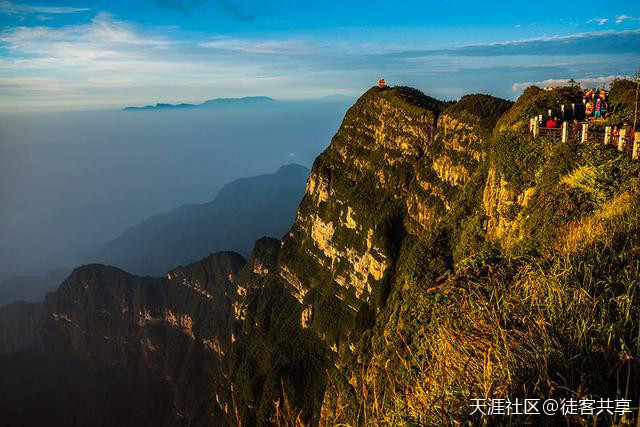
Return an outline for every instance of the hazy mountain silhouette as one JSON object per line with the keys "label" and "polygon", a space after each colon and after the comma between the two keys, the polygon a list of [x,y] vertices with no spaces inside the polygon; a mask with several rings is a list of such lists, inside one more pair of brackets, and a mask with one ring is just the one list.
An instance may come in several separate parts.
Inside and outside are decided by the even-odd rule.
{"label": "hazy mountain silhouette", "polygon": [[294,164],[281,167],[276,173],[238,179],[223,187],[214,200],[208,203],[183,205],[169,212],[152,217],[132,227],[104,247],[93,257],[92,261],[115,265],[127,271],[139,274],[160,275],[177,265],[192,262],[218,250],[232,250],[247,256],[257,238],[266,235],[280,237],[290,228],[300,201],[304,193],[306,181],[309,171],[306,167]]}
{"label": "hazy mountain silhouette", "polygon": [[238,106],[261,105],[277,102],[272,98],[264,96],[250,96],[252,97],[232,98],[221,98],[211,99],[199,104],[179,103],[181,104],[158,103],[141,107],[129,106],[123,108],[124,111],[157,110],[178,109],[205,108],[209,108],[233,106]]}
{"label": "hazy mountain silhouette", "polygon": [[55,291],[59,285],[69,274],[72,270],[64,269],[58,269],[50,272],[45,275],[41,276],[34,275],[30,276],[19,276],[8,278],[0,283],[0,307],[16,301],[37,302],[43,301],[46,293]]}

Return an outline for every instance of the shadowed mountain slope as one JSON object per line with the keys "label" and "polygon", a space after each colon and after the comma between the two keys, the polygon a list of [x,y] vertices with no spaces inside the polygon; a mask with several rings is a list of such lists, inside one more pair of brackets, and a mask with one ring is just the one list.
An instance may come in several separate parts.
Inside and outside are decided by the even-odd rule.
{"label": "shadowed mountain slope", "polygon": [[132,273],[148,275],[161,275],[174,266],[191,262],[219,250],[233,250],[247,256],[257,238],[266,235],[276,237],[282,236],[290,227],[303,194],[309,170],[303,166],[293,164],[281,167],[276,173],[238,179],[223,187],[213,201],[202,204],[185,205],[167,213],[152,217],[132,227],[107,245],[93,257],[92,261],[114,265]]}

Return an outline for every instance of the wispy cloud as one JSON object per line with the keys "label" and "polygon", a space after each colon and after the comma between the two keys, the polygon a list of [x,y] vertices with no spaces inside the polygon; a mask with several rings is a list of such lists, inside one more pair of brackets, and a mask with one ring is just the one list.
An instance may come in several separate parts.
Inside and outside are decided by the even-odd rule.
{"label": "wispy cloud", "polygon": [[213,40],[203,42],[199,44],[200,47],[207,48],[248,53],[263,54],[286,53],[303,53],[308,54],[316,50],[314,46],[306,42],[297,40],[261,40],[241,39],[226,37],[219,37]]}
{"label": "wispy cloud", "polygon": [[[569,84],[570,78],[564,79],[548,79],[540,81],[526,82],[520,82],[512,84],[512,90],[517,93],[524,91],[528,87],[532,86],[545,87],[554,87],[565,86]],[[602,76],[573,79],[578,83],[584,87],[597,86],[604,86],[608,85],[615,80],[618,79],[630,78],[629,76],[623,75],[610,75],[606,76]]]}
{"label": "wispy cloud", "polygon": [[76,82],[44,77],[27,77],[15,76],[13,77],[0,77],[0,88],[17,88],[31,92],[60,94],[81,93],[85,89],[90,88],[95,89],[128,87],[136,83],[132,79],[118,79],[111,78],[95,79],[84,80],[80,86]]}
{"label": "wispy cloud", "polygon": [[602,26],[608,22],[610,20],[607,18],[592,18],[585,22],[590,23],[596,23],[600,26]]}
{"label": "wispy cloud", "polygon": [[114,19],[112,15],[102,12],[95,16],[90,23],[60,27],[32,26],[21,26],[7,29],[0,34],[0,41],[5,48],[19,56],[35,58],[46,58],[53,61],[74,58],[82,60],[90,60],[120,56],[126,56],[125,50],[129,50],[133,46],[143,46],[149,48],[164,48],[173,42],[163,38],[141,34],[130,24]]}
{"label": "wispy cloud", "polygon": [[[613,20],[616,25],[620,25],[627,21],[639,21],[640,17],[635,17],[624,14],[621,14],[614,17]],[[607,18],[593,18],[586,21],[587,24],[595,23],[600,26],[605,25],[613,19]]]}
{"label": "wispy cloud", "polygon": [[446,49],[428,50],[408,50],[389,54],[389,56],[403,57],[407,58],[440,55],[469,56],[500,56],[523,55],[563,56],[568,54],[623,53],[636,53],[640,51],[640,30],[629,30],[619,31],[609,30],[605,31],[578,33],[560,36],[548,36],[500,42],[463,45]]}
{"label": "wispy cloud", "polygon": [[[241,91],[248,94],[256,94],[265,83],[277,87],[284,85],[290,74],[267,69],[273,60],[258,61],[249,57],[252,52],[264,55],[280,55],[279,64],[297,69],[285,56],[297,47],[295,42],[276,40],[272,41],[264,40],[251,47],[252,42],[228,38],[205,41],[169,38],[161,28],[144,28],[118,19],[107,13],[100,13],[87,23],[59,27],[39,26],[19,26],[0,31],[0,46],[8,54],[0,54],[0,85],[3,99],[13,98],[25,104],[70,105],[84,100],[83,104],[112,102],[133,103],[143,100],[199,98],[204,94],[230,96]],[[201,47],[207,43],[214,43],[208,47]]]}
{"label": "wispy cloud", "polygon": [[0,13],[6,14],[19,15],[39,14],[44,15],[66,14],[70,14],[88,11],[89,9],[85,8],[48,6],[38,6],[21,3],[15,3],[8,0],[0,0]]}
{"label": "wispy cloud", "polygon": [[618,26],[626,21],[640,21],[640,17],[634,17],[622,14],[623,15],[618,15],[615,20],[615,22]]}

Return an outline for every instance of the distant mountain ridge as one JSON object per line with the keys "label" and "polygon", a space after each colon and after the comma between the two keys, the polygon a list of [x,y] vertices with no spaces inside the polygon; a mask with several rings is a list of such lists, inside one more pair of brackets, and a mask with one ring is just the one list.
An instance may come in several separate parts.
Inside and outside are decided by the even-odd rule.
{"label": "distant mountain ridge", "polygon": [[296,163],[280,167],[275,173],[237,179],[224,186],[213,201],[201,204],[187,204],[165,213],[154,216],[130,228],[102,248],[90,261],[115,265],[131,273],[146,275],[161,275],[177,265],[193,262],[213,252],[221,250],[233,250],[247,257],[256,239],[265,235],[279,238],[289,229],[295,218],[295,213],[304,193],[309,169]]}
{"label": "distant mountain ridge", "polygon": [[58,269],[49,272],[43,275],[30,275],[11,277],[6,279],[0,283],[0,307],[18,301],[23,301],[35,303],[43,300],[46,293],[55,291],[59,285],[69,274],[72,271],[68,269]]}
{"label": "distant mountain ridge", "polygon": [[128,106],[123,108],[123,111],[138,111],[159,110],[182,109],[217,108],[215,107],[232,106],[262,105],[277,102],[275,99],[265,96],[249,96],[251,97],[231,98],[220,98],[210,99],[199,104],[181,103],[177,104],[163,103],[157,103],[154,105],[149,105],[140,107],[134,106]]}

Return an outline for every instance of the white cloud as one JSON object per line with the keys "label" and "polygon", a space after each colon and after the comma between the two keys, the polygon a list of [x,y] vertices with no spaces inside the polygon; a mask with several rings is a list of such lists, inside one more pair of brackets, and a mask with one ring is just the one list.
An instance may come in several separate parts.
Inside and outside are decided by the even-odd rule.
{"label": "white cloud", "polygon": [[640,17],[634,17],[622,14],[622,15],[617,16],[615,22],[618,26],[626,21],[636,21],[640,20]]}
{"label": "white cloud", "polygon": [[249,53],[262,54],[285,53],[308,53],[313,50],[313,46],[302,41],[294,40],[260,40],[240,39],[224,37],[218,37],[216,39],[200,43],[200,47]]}
{"label": "white cloud", "polygon": [[[640,17],[635,17],[624,14],[622,14],[615,17],[615,24],[618,25],[622,24],[626,21],[636,21],[640,20]],[[592,18],[587,21],[587,23],[596,23],[600,26],[604,25],[605,24],[611,20],[608,18]]]}
{"label": "white cloud", "polygon": [[604,30],[583,32],[561,35],[539,36],[495,42],[469,43],[452,46],[450,49],[455,50],[463,49],[473,47],[493,47],[500,46],[521,45],[533,42],[562,42],[573,41],[597,37],[606,37],[614,35],[635,35],[640,34],[640,29],[613,30]]}
{"label": "white cloud", "polygon": [[601,26],[607,23],[610,20],[607,18],[592,18],[587,21],[587,23],[596,23],[600,26]]}
{"label": "white cloud", "polygon": [[[99,13],[90,22],[59,27],[40,26],[19,26],[0,31],[0,48],[4,48],[8,54],[0,54],[0,85],[3,102],[11,98],[17,104],[0,106],[0,110],[20,104],[33,106],[54,105],[125,104],[164,101],[170,102],[203,100],[211,97],[265,94],[265,87],[284,88],[291,84],[291,76],[302,62],[290,59],[291,52],[303,52],[302,42],[277,40],[263,40],[256,42],[226,38],[205,41],[194,39],[168,38],[176,29],[158,28],[144,28],[118,19],[107,13]],[[277,61],[272,59],[273,54],[279,56]]]}
{"label": "white cloud", "polygon": [[89,9],[85,8],[69,7],[41,6],[36,6],[20,3],[16,3],[6,0],[0,0],[0,13],[16,15],[41,14],[41,15],[62,14],[70,14],[88,11]]}
{"label": "white cloud", "polygon": [[110,15],[106,13],[99,13],[89,24],[73,25],[62,27],[47,27],[43,26],[31,27],[22,26],[8,29],[0,34],[0,43],[14,55],[14,61],[26,68],[40,68],[44,66],[54,68],[76,66],[90,66],[97,65],[93,61],[129,58],[144,59],[145,51],[140,48],[151,49],[160,49],[168,47],[172,42],[163,38],[153,37],[139,33],[135,28],[123,22],[116,20]]}
{"label": "white cloud", "polygon": [[[547,87],[554,87],[565,86],[569,84],[570,79],[548,79],[540,81],[514,83],[512,86],[512,90],[518,93],[523,91],[530,86]],[[590,77],[574,79],[575,81],[584,87],[599,86],[607,86],[616,79],[630,78],[629,76],[623,75],[610,75],[608,76]]]}

